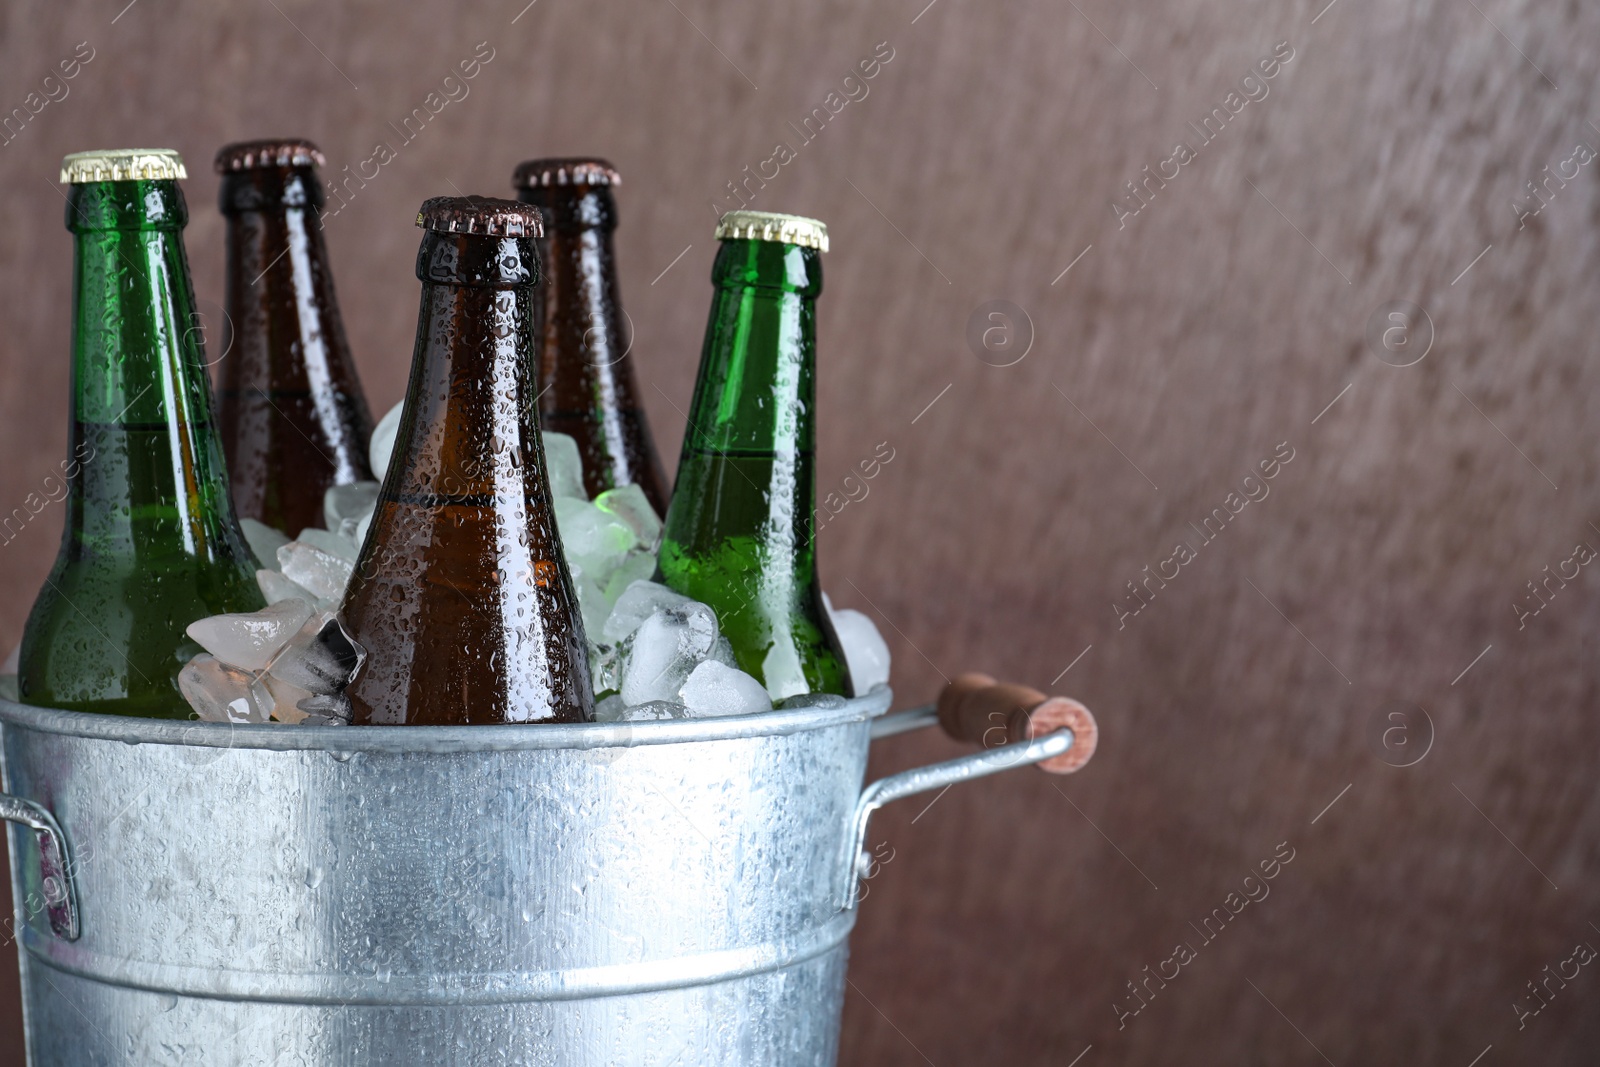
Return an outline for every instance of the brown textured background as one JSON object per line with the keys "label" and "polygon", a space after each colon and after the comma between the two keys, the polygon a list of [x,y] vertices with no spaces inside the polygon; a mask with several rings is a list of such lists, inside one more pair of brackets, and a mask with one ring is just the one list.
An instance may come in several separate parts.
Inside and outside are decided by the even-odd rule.
{"label": "brown textured background", "polygon": [[[931,698],[943,675],[974,668],[1079,695],[1100,713],[1102,754],[1074,780],[1018,772],[889,808],[871,831],[886,856],[855,934],[841,1058],[846,1064],[1444,1064],[1586,1063],[1600,1044],[1600,972],[1588,967],[1519,1033],[1512,1001],[1583,939],[1600,946],[1596,575],[1588,568],[1519,632],[1512,600],[1582,540],[1599,548],[1595,310],[1599,212],[1591,164],[1521,231],[1511,204],[1540,169],[1600,140],[1594,87],[1600,10],[1573,0],[1337,0],[987,4],[966,0],[771,5],[553,0],[487,4],[8,3],[0,14],[0,109],[12,109],[81,40],[95,59],[0,154],[0,512],[19,505],[64,455],[70,248],[54,174],[65,151],[112,145],[172,145],[190,161],[188,242],[203,308],[221,301],[221,234],[209,157],[227,139],[300,134],[321,142],[335,170],[358,161],[485,39],[495,58],[327,227],[344,311],[374,410],[398,400],[413,341],[415,205],[451,189],[504,195],[512,165],[531,154],[601,153],[623,170],[622,278],[647,404],[671,466],[708,306],[713,201],[883,41],[895,58],[759,196],[755,206],[818,215],[833,228],[821,317],[819,484],[827,491],[884,440],[896,457],[823,533],[824,576],[838,603],[874,613],[892,645],[902,705]],[[1296,56],[1216,141],[1120,230],[1109,198],[1171,147],[1281,40]],[[1294,462],[1122,630],[1111,604],[1282,441]],[[1111,1004],[1265,859],[1287,840],[1295,860],[1122,1031]],[[54,509],[0,549],[0,646],[12,646],[59,535]],[[1405,370],[1379,363],[1363,339],[1369,314],[1391,298],[1420,302],[1437,330],[1428,357]],[[1005,369],[980,363],[964,338],[969,315],[993,298],[1022,306],[1036,335],[1025,359]],[[1425,707],[1437,733],[1427,758],[1406,770],[1383,764],[1372,715],[1393,699]],[[882,742],[875,774],[953,754],[953,744],[923,736]],[[20,1062],[14,969],[0,960],[0,1062]]]}

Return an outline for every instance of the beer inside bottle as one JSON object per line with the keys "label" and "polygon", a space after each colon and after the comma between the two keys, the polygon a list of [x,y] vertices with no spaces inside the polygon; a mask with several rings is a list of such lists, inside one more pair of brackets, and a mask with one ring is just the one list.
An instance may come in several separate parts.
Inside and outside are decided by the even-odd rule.
{"label": "beer inside bottle", "polygon": [[636,482],[659,515],[665,513],[669,491],[637,391],[630,353],[632,337],[620,305],[612,235],[618,221],[612,188],[621,182],[611,164],[599,159],[547,159],[524,162],[512,178],[521,201],[537,205],[544,217],[545,235],[539,243],[543,280],[535,295],[542,349],[540,356],[540,416],[542,428],[574,436],[580,448],[586,490],[591,497],[611,488]]}
{"label": "beer inside bottle", "polygon": [[372,423],[341,322],[319,215],[324,198],[316,173],[324,158],[315,145],[301,139],[234,143],[219,150],[214,167],[223,176],[218,199],[227,224],[227,331],[218,364],[221,426],[235,505],[240,514],[294,535],[305,527],[323,525],[323,498],[328,487],[372,478],[366,454]]}
{"label": "beer inside bottle", "polygon": [[164,150],[78,153],[65,159],[61,180],[70,184],[65,223],[75,237],[71,420],[61,549],[27,620],[20,652],[20,693],[26,703],[74,710],[173,718],[192,717],[175,681],[183,664],[201,649],[183,632],[191,621],[216,613],[253,611],[265,605],[253,575],[257,567],[232,511],[222,453],[213,425],[210,390],[182,236],[188,213],[177,180],[185,176],[178,154]]}
{"label": "beer inside bottle", "polygon": [[557,534],[535,404],[533,322],[540,214],[533,206],[481,196],[427,200],[416,221],[425,230],[417,260],[422,295],[411,374],[394,453],[342,610],[350,633],[367,650],[366,662],[348,690],[356,724],[476,724],[583,721],[592,718],[593,698],[579,607]]}
{"label": "beer inside bottle", "polygon": [[820,254],[826,247],[826,228],[812,219],[738,210],[723,217],[716,230],[721,243],[711,277],[715,288],[699,371],[659,557],[660,578],[673,589],[713,607],[741,669],[763,681],[774,701],[811,691],[849,695],[850,685],[844,658],[822,603],[811,520],[814,507],[814,411],[815,301],[822,288]]}

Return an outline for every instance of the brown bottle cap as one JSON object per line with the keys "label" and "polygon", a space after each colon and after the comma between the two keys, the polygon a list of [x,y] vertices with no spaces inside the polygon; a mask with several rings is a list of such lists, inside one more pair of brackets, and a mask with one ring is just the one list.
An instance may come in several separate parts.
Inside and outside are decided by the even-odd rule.
{"label": "brown bottle cap", "polygon": [[268,139],[227,144],[219,150],[214,161],[215,171],[220,174],[268,167],[322,167],[326,162],[324,155],[314,143],[301,139]]}
{"label": "brown bottle cap", "polygon": [[478,196],[432,198],[424,202],[417,215],[416,225],[430,231],[502,237],[543,237],[542,214],[535,206],[517,201]]}
{"label": "brown bottle cap", "polygon": [[607,160],[584,157],[537,159],[523,162],[516,169],[513,176],[513,187],[518,189],[570,185],[579,186],[584,185],[615,186],[621,184],[620,175]]}

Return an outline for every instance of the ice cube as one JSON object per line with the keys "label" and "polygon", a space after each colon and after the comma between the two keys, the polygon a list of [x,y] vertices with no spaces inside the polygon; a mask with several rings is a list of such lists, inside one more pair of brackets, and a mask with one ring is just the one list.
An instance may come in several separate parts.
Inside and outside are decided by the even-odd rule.
{"label": "ice cube", "polygon": [[586,635],[599,632],[609,614],[610,606],[600,585],[590,577],[584,567],[576,561],[569,561],[569,572],[572,578],[573,587],[578,597],[580,610]]}
{"label": "ice cube", "polygon": [[605,588],[606,596],[609,605],[614,605],[626,589],[636,581],[647,581],[653,577],[657,566],[657,558],[653,551],[648,551],[642,548],[636,548],[629,551],[622,561],[611,572]]}
{"label": "ice cube", "polygon": [[626,524],[634,533],[639,543],[654,552],[662,531],[662,520],[657,516],[640,486],[636,484],[629,484],[604,491],[595,497],[594,503]]}
{"label": "ice cube", "polygon": [[679,691],[691,672],[711,650],[717,636],[717,624],[713,612],[704,604],[692,602],[680,607],[663,608],[650,616],[633,632],[620,692],[630,706],[652,701],[675,701]]}
{"label": "ice cube", "polygon": [[714,661],[735,669],[740,669],[730,641],[726,636],[720,634],[707,656],[707,661]]}
{"label": "ice cube", "polygon": [[627,705],[619,694],[614,693],[599,700],[595,705],[594,722],[614,722],[621,721]]}
{"label": "ice cube", "polygon": [[262,673],[253,681],[253,687],[269,709],[273,719],[290,724],[298,724],[306,718],[306,712],[297,707],[300,701],[313,696],[310,692],[277,678],[269,673]]}
{"label": "ice cube", "polygon": [[547,476],[551,497],[558,500],[564,498],[588,501],[588,495],[584,488],[581,458],[576,440],[572,436],[550,431],[542,431],[542,440],[545,456]]}
{"label": "ice cube", "polygon": [[307,528],[302,530],[297,539],[298,543],[307,544],[347,561],[353,565],[356,561],[357,549],[349,539],[333,531],[316,528]]}
{"label": "ice cube", "polygon": [[275,560],[278,549],[289,543],[290,538],[276,529],[251,518],[240,518],[240,527],[253,553],[259,562],[270,565]]}
{"label": "ice cube", "polygon": [[358,551],[361,546],[358,531],[361,527],[362,519],[354,518],[347,518],[340,521],[338,527],[331,531],[351,543]]}
{"label": "ice cube", "polygon": [[341,692],[357,674],[365,660],[366,652],[350,636],[334,612],[320,612],[308,621],[266,669],[277,679],[319,695],[330,695]]}
{"label": "ice cube", "polygon": [[846,698],[838,694],[824,693],[807,693],[794,696],[781,701],[777,706],[779,710],[805,709],[809,708],[820,709],[835,709],[843,707],[847,702]]}
{"label": "ice cube", "polygon": [[349,698],[341,692],[336,694],[313,694],[301,700],[297,708],[306,715],[302,722],[306,725],[348,725],[353,717],[353,709]]}
{"label": "ice cube", "polygon": [[312,605],[300,599],[286,599],[251,613],[221,614],[199,619],[188,626],[185,632],[221,662],[246,671],[261,671],[312,616]]}
{"label": "ice cube", "polygon": [[376,479],[381,483],[385,476],[394,447],[397,433],[404,406],[404,400],[390,409],[375,426],[369,441],[369,463]]}
{"label": "ice cube", "polygon": [[692,717],[688,709],[683,705],[674,701],[648,701],[641,704],[624,706],[618,721],[629,722],[656,721],[682,719]]}
{"label": "ice cube", "polygon": [[340,601],[353,571],[353,561],[306,542],[295,541],[286,544],[278,550],[277,558],[284,575],[305,588],[318,598],[332,602]]}
{"label": "ice cube", "polygon": [[656,721],[691,717],[690,711],[682,704],[665,701],[653,701],[632,707],[617,693],[603,699],[596,704],[594,722],[609,722]]}
{"label": "ice cube", "polygon": [[206,654],[194,656],[180,671],[178,681],[180,691],[201,720],[210,722],[251,723],[267,722],[272,706],[253,690],[251,674],[229,666]]}
{"label": "ice cube", "polygon": [[324,494],[324,517],[327,530],[341,534],[346,522],[350,523],[349,529],[353,531],[360,520],[374,510],[381,485],[378,481],[362,481],[330,486]]}
{"label": "ice cube", "polygon": [[621,565],[630,550],[636,547],[637,541],[633,532],[625,523],[586,500],[558,497],[554,502],[555,516],[564,553],[569,563],[577,563],[590,575],[600,589],[604,589],[613,571]]}
{"label": "ice cube", "polygon": [[832,621],[845,657],[855,695],[863,695],[877,685],[887,684],[890,674],[890,655],[886,643],[870,617],[856,610],[844,609],[832,612]]}
{"label": "ice cube", "polygon": [[260,569],[256,571],[257,583],[269,605],[291,599],[299,599],[316,607],[326,604],[308,590],[289,579],[277,570]]}
{"label": "ice cube", "polygon": [[809,692],[810,688],[793,643],[786,634],[779,634],[764,657],[762,669],[767,691],[774,701],[780,701],[792,696]]}
{"label": "ice cube", "polygon": [[624,589],[598,634],[599,639],[613,643],[622,641],[634,632],[650,616],[663,608],[684,606],[695,602],[664,585],[650,581],[639,580],[632,583]]}
{"label": "ice cube", "polygon": [[727,716],[771,711],[772,703],[763,684],[746,673],[709,659],[694,668],[680,689],[679,698],[695,717]]}
{"label": "ice cube", "polygon": [[[588,658],[590,666],[592,686],[596,694],[617,692],[620,688],[622,671],[626,661],[626,651],[621,645],[589,643]],[[588,634],[598,631],[589,630]]]}

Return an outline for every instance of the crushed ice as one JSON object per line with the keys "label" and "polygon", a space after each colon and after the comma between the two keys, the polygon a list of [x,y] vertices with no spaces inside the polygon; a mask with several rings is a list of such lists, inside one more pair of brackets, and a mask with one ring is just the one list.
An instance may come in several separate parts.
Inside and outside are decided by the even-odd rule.
{"label": "crushed ice", "polygon": [[[749,714],[779,708],[836,706],[842,697],[808,693],[799,666],[767,659],[768,686],[738,668],[713,610],[652,581],[663,524],[636,484],[606,491],[591,500],[584,493],[578,447],[568,435],[544,432],[543,441],[556,519],[584,622],[599,722],[632,722]],[[278,565],[257,571],[257,580],[268,606],[258,612],[212,616],[192,623],[187,632],[203,649],[180,672],[179,687],[201,720],[238,723],[268,722],[335,724],[350,722],[350,705],[343,691],[359,670],[365,655],[344,629],[337,613],[376,507],[380,482],[361,482],[329,488],[324,503],[326,529],[305,529],[294,539],[251,519],[240,521],[257,560]],[[889,652],[873,621],[859,611],[836,609],[823,597],[844,653],[857,694],[889,681]],[[397,404],[375,427],[370,448],[371,467],[381,480],[389,463],[403,406]]]}

